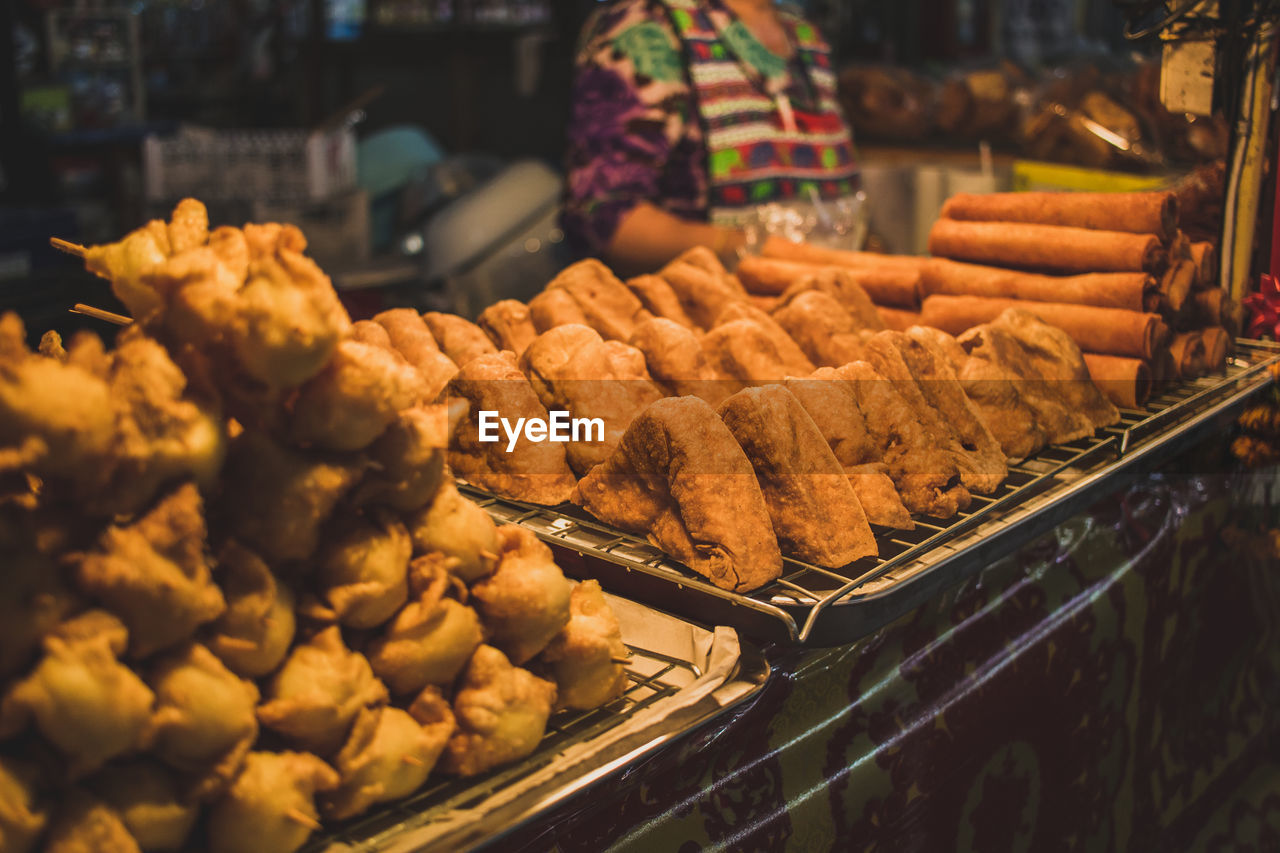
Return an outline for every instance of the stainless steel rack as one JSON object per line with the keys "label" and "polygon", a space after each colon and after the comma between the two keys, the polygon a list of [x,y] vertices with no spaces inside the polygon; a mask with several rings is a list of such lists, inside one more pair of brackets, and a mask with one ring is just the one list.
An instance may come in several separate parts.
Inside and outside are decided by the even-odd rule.
{"label": "stainless steel rack", "polygon": [[1073,443],[1052,446],[1014,466],[996,494],[975,497],[968,510],[947,520],[917,517],[913,532],[875,528],[880,554],[832,571],[786,557],[781,578],[748,594],[731,593],[711,585],[640,537],[606,526],[575,506],[546,508],[495,497],[466,486],[469,495],[501,522],[524,524],[552,546],[566,571],[596,577],[612,591],[704,623],[727,624],[765,641],[822,645],[846,644],[864,636],[975,569],[998,548],[1007,549],[1065,518],[1111,482],[1116,473],[1152,459],[1159,450],[1170,452],[1199,425],[1232,412],[1271,381],[1265,369],[1280,360],[1280,346],[1241,339],[1225,370],[1175,385],[1154,397],[1141,410],[1121,410],[1122,422]]}
{"label": "stainless steel rack", "polygon": [[[548,722],[547,731],[535,752],[526,759],[477,777],[440,779],[409,798],[386,805],[365,816],[352,820],[310,840],[300,853],[371,853],[402,849],[415,832],[479,806],[499,792],[523,782],[556,763],[569,749],[585,745],[676,694],[704,675],[697,662],[628,643],[629,657],[625,669],[629,684],[619,698],[589,712],[557,712]],[[705,704],[701,720],[686,714],[683,729],[665,728],[663,736],[630,748],[623,758],[631,760],[724,711],[756,692],[768,676],[768,664],[752,646],[741,646],[736,668],[729,681],[731,695]],[[409,850],[422,851],[451,850],[473,846],[511,829],[513,825],[471,825],[464,821],[457,831],[447,831],[422,843],[409,840]],[[586,787],[592,780],[592,765],[578,766],[570,779],[535,792],[539,808],[550,807]],[[623,759],[605,756],[594,769],[596,776]]]}

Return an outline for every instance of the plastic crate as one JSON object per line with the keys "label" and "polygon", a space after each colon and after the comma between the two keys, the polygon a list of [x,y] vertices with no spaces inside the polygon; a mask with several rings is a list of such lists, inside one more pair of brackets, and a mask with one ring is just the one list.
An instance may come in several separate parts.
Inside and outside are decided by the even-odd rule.
{"label": "plastic crate", "polygon": [[352,189],[356,182],[356,141],[354,132],[346,128],[322,133],[303,130],[238,130],[228,131],[185,128],[171,137],[148,136],[143,143],[144,184],[148,202],[172,201],[189,195],[207,201],[321,201]]}

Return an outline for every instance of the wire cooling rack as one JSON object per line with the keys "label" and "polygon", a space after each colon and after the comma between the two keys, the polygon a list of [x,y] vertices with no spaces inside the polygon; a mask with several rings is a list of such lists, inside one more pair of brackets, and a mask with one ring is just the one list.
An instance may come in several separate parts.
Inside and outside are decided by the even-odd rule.
{"label": "wire cooling rack", "polygon": [[[625,668],[628,684],[620,698],[587,712],[558,712],[551,717],[537,750],[529,758],[479,776],[462,779],[443,778],[408,798],[379,808],[370,814],[335,826],[331,831],[313,838],[300,853],[376,853],[403,838],[404,833],[430,824],[460,810],[475,807],[500,789],[512,785],[555,762],[565,750],[596,737],[663,699],[673,695],[703,674],[694,662],[628,644],[629,656]],[[738,679],[761,684],[767,668],[755,651],[744,645]],[[588,780],[578,778],[559,791],[556,800],[570,795]],[[489,827],[488,831],[495,833],[505,827]]]}
{"label": "wire cooling rack", "polygon": [[552,546],[567,572],[598,578],[611,591],[706,624],[727,624],[750,636],[773,642],[832,645],[855,641],[920,603],[938,589],[979,568],[985,558],[1016,547],[1016,542],[1062,520],[1114,480],[1113,475],[1163,448],[1170,451],[1199,424],[1225,415],[1268,384],[1267,366],[1280,361],[1280,348],[1267,342],[1240,340],[1224,371],[1176,384],[1150,399],[1142,409],[1121,409],[1121,422],[1070,444],[1053,445],[1009,469],[1009,476],[993,495],[974,495],[970,508],[947,520],[915,516],[916,530],[902,531],[873,526],[880,554],[833,570],[785,557],[782,577],[748,594],[726,592],[707,582],[644,539],[605,525],[573,505],[547,508],[496,497],[467,486],[461,487],[499,522],[524,524]]}

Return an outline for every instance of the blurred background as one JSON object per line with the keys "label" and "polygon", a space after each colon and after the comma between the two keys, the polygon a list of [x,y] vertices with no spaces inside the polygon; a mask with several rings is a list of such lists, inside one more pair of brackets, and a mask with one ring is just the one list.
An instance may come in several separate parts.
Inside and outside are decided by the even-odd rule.
{"label": "blurred background", "polygon": [[[66,306],[80,300],[111,308],[107,291],[47,245],[49,235],[87,244],[112,240],[190,194],[205,200],[216,223],[273,218],[300,224],[355,315],[364,315],[391,303],[451,307],[466,313],[545,278],[566,261],[555,221],[575,40],[595,0],[78,0],[0,0],[0,31],[8,31],[0,85],[0,307],[18,307],[32,326],[67,328]],[[924,231],[948,193],[961,189],[1144,187],[1225,157],[1229,142],[1230,80],[1221,81],[1210,115],[1168,112],[1159,102],[1159,38],[1125,39],[1125,28],[1141,29],[1143,10],[1158,20],[1161,4],[1101,0],[811,0],[796,4],[823,29],[836,54],[843,101],[860,148],[873,235],[891,252],[921,252]]]}

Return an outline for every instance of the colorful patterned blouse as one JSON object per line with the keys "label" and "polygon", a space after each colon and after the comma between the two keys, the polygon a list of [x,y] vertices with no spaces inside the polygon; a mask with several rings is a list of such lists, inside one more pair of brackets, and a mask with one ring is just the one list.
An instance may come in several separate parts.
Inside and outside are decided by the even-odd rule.
{"label": "colorful patterned blouse", "polygon": [[828,49],[812,26],[788,12],[781,16],[796,51],[789,62],[765,48],[720,0],[616,0],[589,20],[579,47],[568,136],[566,199],[561,219],[571,246],[580,254],[599,254],[611,239],[623,216],[641,201],[648,201],[681,218],[732,224],[760,203],[792,199],[833,198],[852,193],[857,174],[851,138],[837,106]]}

